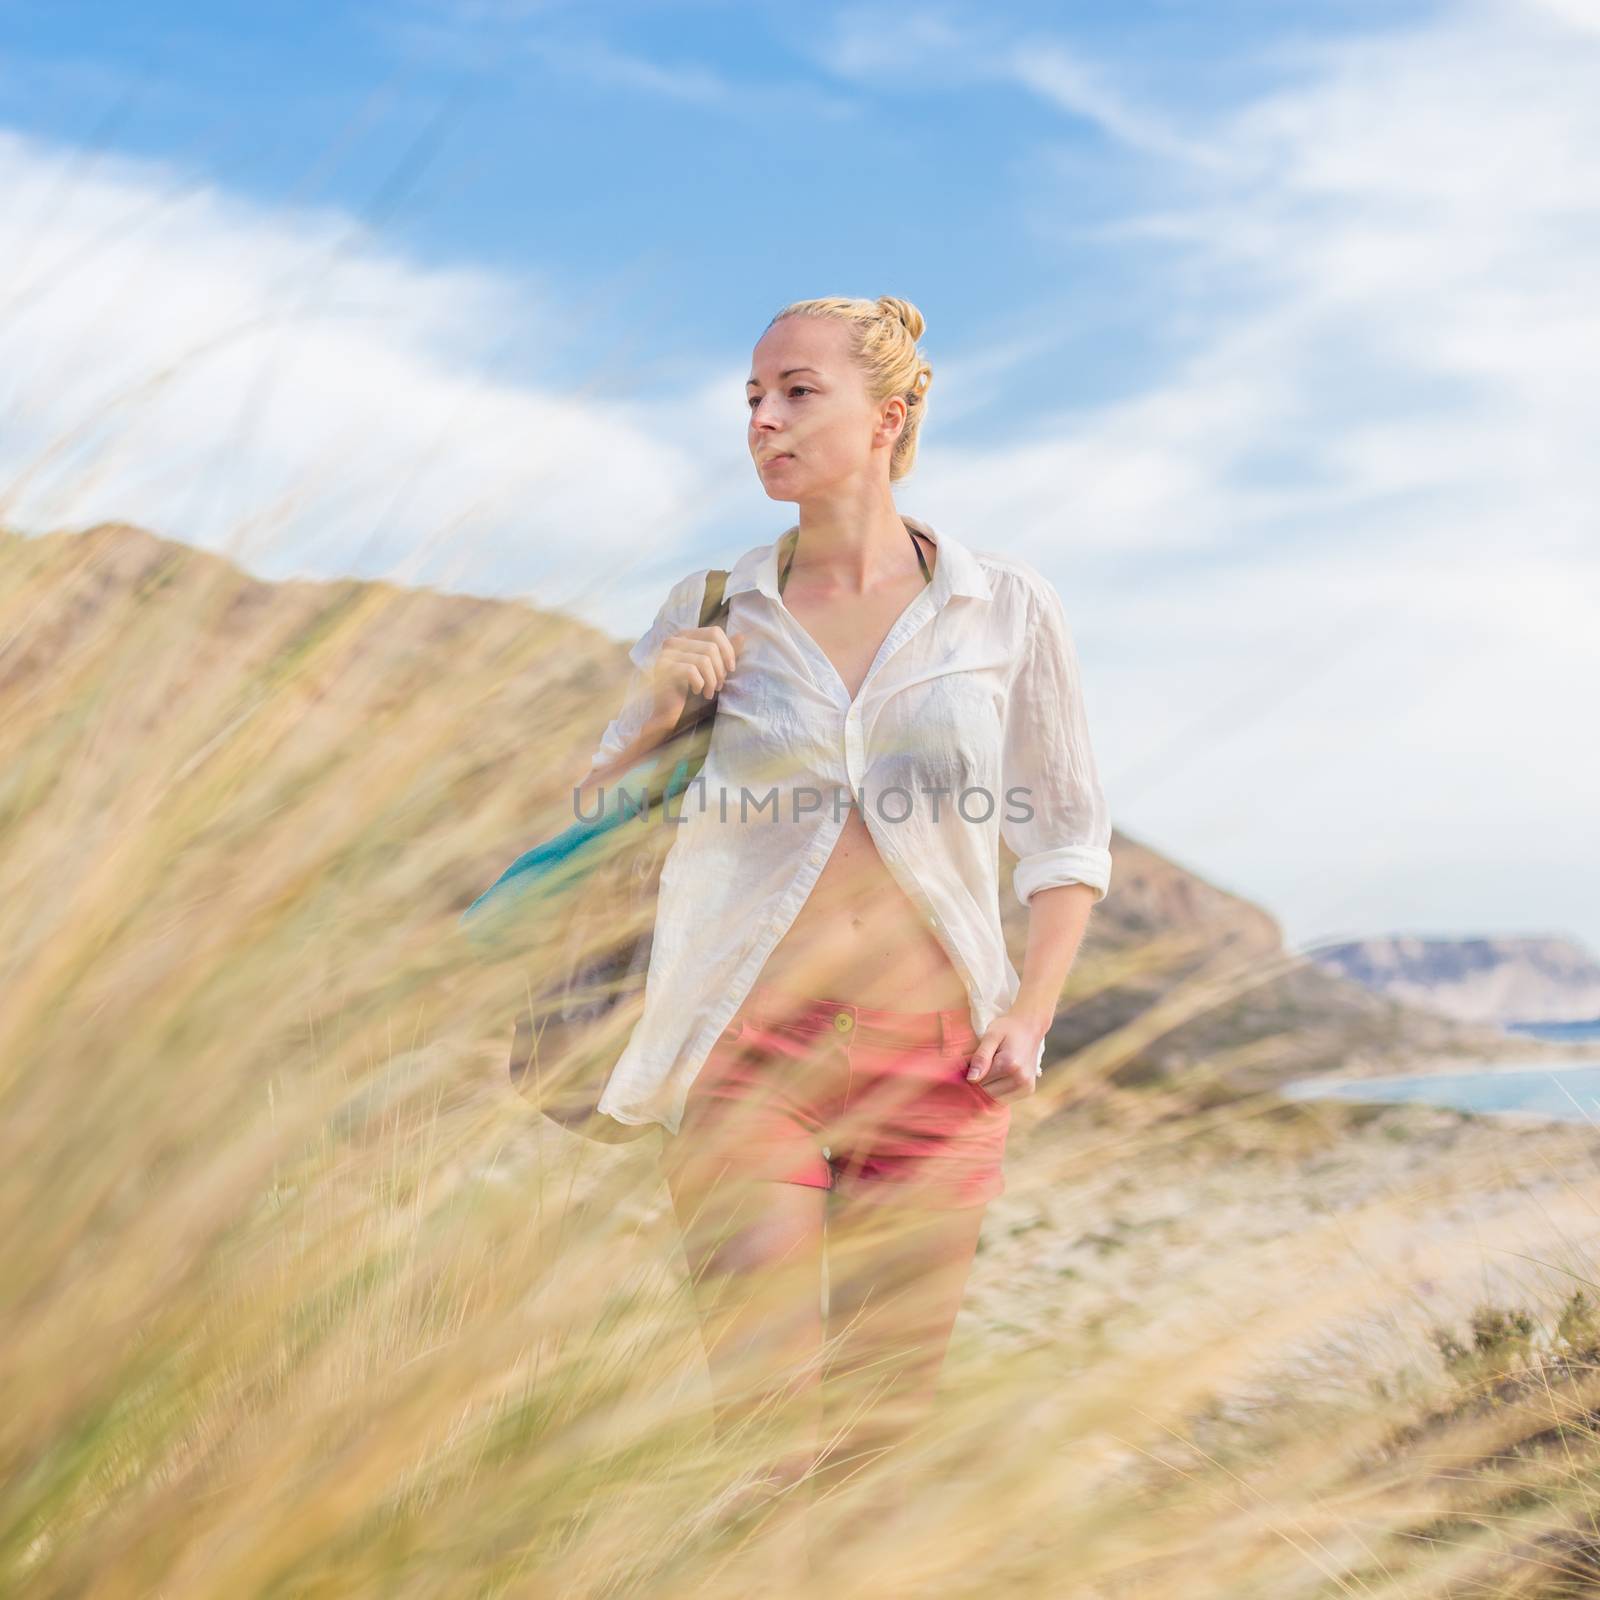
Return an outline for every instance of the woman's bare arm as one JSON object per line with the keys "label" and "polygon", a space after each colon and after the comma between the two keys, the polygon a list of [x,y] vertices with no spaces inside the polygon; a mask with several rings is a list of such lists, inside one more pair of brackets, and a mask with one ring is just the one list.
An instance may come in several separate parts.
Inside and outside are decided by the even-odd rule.
{"label": "woman's bare arm", "polygon": [[1069,883],[1038,890],[1030,898],[1027,947],[1018,992],[1010,1009],[1039,1021],[1047,1031],[1055,1016],[1060,997],[1086,931],[1097,891],[1081,883]]}

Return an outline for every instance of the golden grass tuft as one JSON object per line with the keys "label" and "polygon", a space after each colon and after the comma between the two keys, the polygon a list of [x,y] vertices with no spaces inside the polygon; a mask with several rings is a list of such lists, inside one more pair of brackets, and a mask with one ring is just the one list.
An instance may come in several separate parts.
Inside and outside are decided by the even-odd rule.
{"label": "golden grass tuft", "polygon": [[[1544,1151],[1558,1199],[1579,1149],[1414,1108],[1384,1114],[1228,1092],[1220,1060],[1163,1083],[1119,1087],[1116,1072],[1153,1037],[1265,976],[1236,956],[1186,972],[1153,1011],[1050,1066],[1043,1094],[1016,1113],[1007,1194],[992,1210],[935,1417],[896,1462],[900,1508],[865,1518],[847,1490],[818,1507],[817,1572],[803,1577],[782,1519],[736,1512],[746,1441],[713,1434],[696,1327],[653,1143],[597,1149],[539,1122],[503,1081],[521,958],[477,961],[456,934],[460,909],[559,813],[562,784],[609,709],[599,697],[538,718],[539,686],[571,678],[571,635],[514,607],[440,636],[441,611],[387,585],[300,586],[272,597],[217,560],[115,574],[116,539],[4,540],[0,577],[0,1220],[7,1241],[0,1369],[0,1592],[75,1596],[916,1595],[1235,1600],[1595,1593],[1594,1326],[1572,1290],[1593,1278],[1584,1206],[1516,1208]],[[1488,1280],[1516,1257],[1536,1269],[1468,1323],[1417,1302],[1418,1278]]]}

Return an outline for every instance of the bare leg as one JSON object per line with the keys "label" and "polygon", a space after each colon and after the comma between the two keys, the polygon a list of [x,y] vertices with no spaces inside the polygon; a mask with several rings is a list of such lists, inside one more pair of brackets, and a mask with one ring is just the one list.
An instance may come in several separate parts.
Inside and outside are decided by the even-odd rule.
{"label": "bare leg", "polygon": [[822,1447],[813,1486],[819,1495],[850,1481],[852,1494],[870,1478],[872,1504],[892,1504],[897,1474],[874,1472],[874,1467],[927,1416],[972,1263],[986,1204],[942,1211],[850,1200],[840,1191],[828,1219],[827,1252],[829,1281],[828,1352],[822,1378]]}
{"label": "bare leg", "polygon": [[713,1185],[691,1185],[669,1172],[669,1188],[682,1232],[713,1389],[718,1430],[727,1436],[748,1429],[750,1462],[766,1471],[771,1493],[795,1484],[810,1469],[816,1454],[822,1329],[821,1298],[822,1249],[827,1190],[794,1183],[729,1177]]}

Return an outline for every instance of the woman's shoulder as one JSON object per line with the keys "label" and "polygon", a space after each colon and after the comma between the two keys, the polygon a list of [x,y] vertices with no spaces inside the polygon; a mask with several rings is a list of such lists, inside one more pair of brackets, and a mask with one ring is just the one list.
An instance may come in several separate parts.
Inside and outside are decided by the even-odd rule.
{"label": "woman's shoulder", "polygon": [[713,569],[709,567],[701,567],[688,572],[674,583],[668,592],[667,603],[679,609],[691,601],[698,603],[699,597],[703,594],[707,578]]}
{"label": "woman's shoulder", "polygon": [[688,572],[672,584],[658,612],[658,623],[671,624],[676,632],[697,626],[708,578],[714,569],[710,567],[698,567]]}
{"label": "woman's shoulder", "polygon": [[700,568],[686,574],[671,585],[649,626],[630,648],[630,657],[637,665],[644,665],[653,658],[667,637],[698,626],[706,579],[712,569]]}
{"label": "woman's shoulder", "polygon": [[1011,552],[973,550],[973,555],[983,571],[995,598],[1025,617],[1032,608],[1056,592],[1052,582],[1032,561]]}
{"label": "woman's shoulder", "polygon": [[751,568],[763,558],[771,547],[771,541],[753,545],[741,554],[735,562],[720,567],[706,566],[697,567],[684,575],[671,588],[663,607],[679,616],[692,613],[697,619],[708,580],[713,571],[720,571],[731,577],[734,572]]}

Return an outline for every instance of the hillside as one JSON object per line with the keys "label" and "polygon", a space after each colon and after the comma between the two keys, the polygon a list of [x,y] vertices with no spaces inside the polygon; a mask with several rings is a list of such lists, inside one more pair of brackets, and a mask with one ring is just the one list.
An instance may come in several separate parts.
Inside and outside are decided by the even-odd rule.
{"label": "hillside", "polygon": [[[26,722],[44,684],[58,690],[89,662],[119,655],[138,691],[117,706],[120,732],[152,732],[198,696],[232,694],[247,703],[256,686],[289,684],[296,722],[282,735],[286,758],[322,759],[323,745],[357,720],[388,716],[456,681],[495,686],[451,710],[463,749],[471,750],[470,796],[501,795],[523,830],[486,833],[481,854],[456,862],[428,886],[452,908],[463,906],[540,832],[540,817],[559,816],[568,774],[587,754],[613,709],[629,670],[625,644],[569,617],[523,604],[357,580],[267,582],[226,559],[125,524],[107,523],[83,531],[28,537],[0,530],[0,581],[13,614],[27,619],[0,643],[0,696],[14,724]],[[1052,1039],[1057,1052],[1118,1036],[1114,1078],[1128,1083],[1183,1074],[1197,1059],[1227,1056],[1226,1082],[1244,1088],[1351,1063],[1397,1062],[1424,1053],[1492,1054],[1506,1042],[1502,1033],[1405,1004],[1286,955],[1278,926],[1265,911],[1181,868],[1150,846],[1117,832],[1112,892],[1097,909]],[[1021,968],[1027,918],[1008,893],[1001,904],[1015,963]],[[1522,1055],[1540,1047],[1519,1040]]]}

